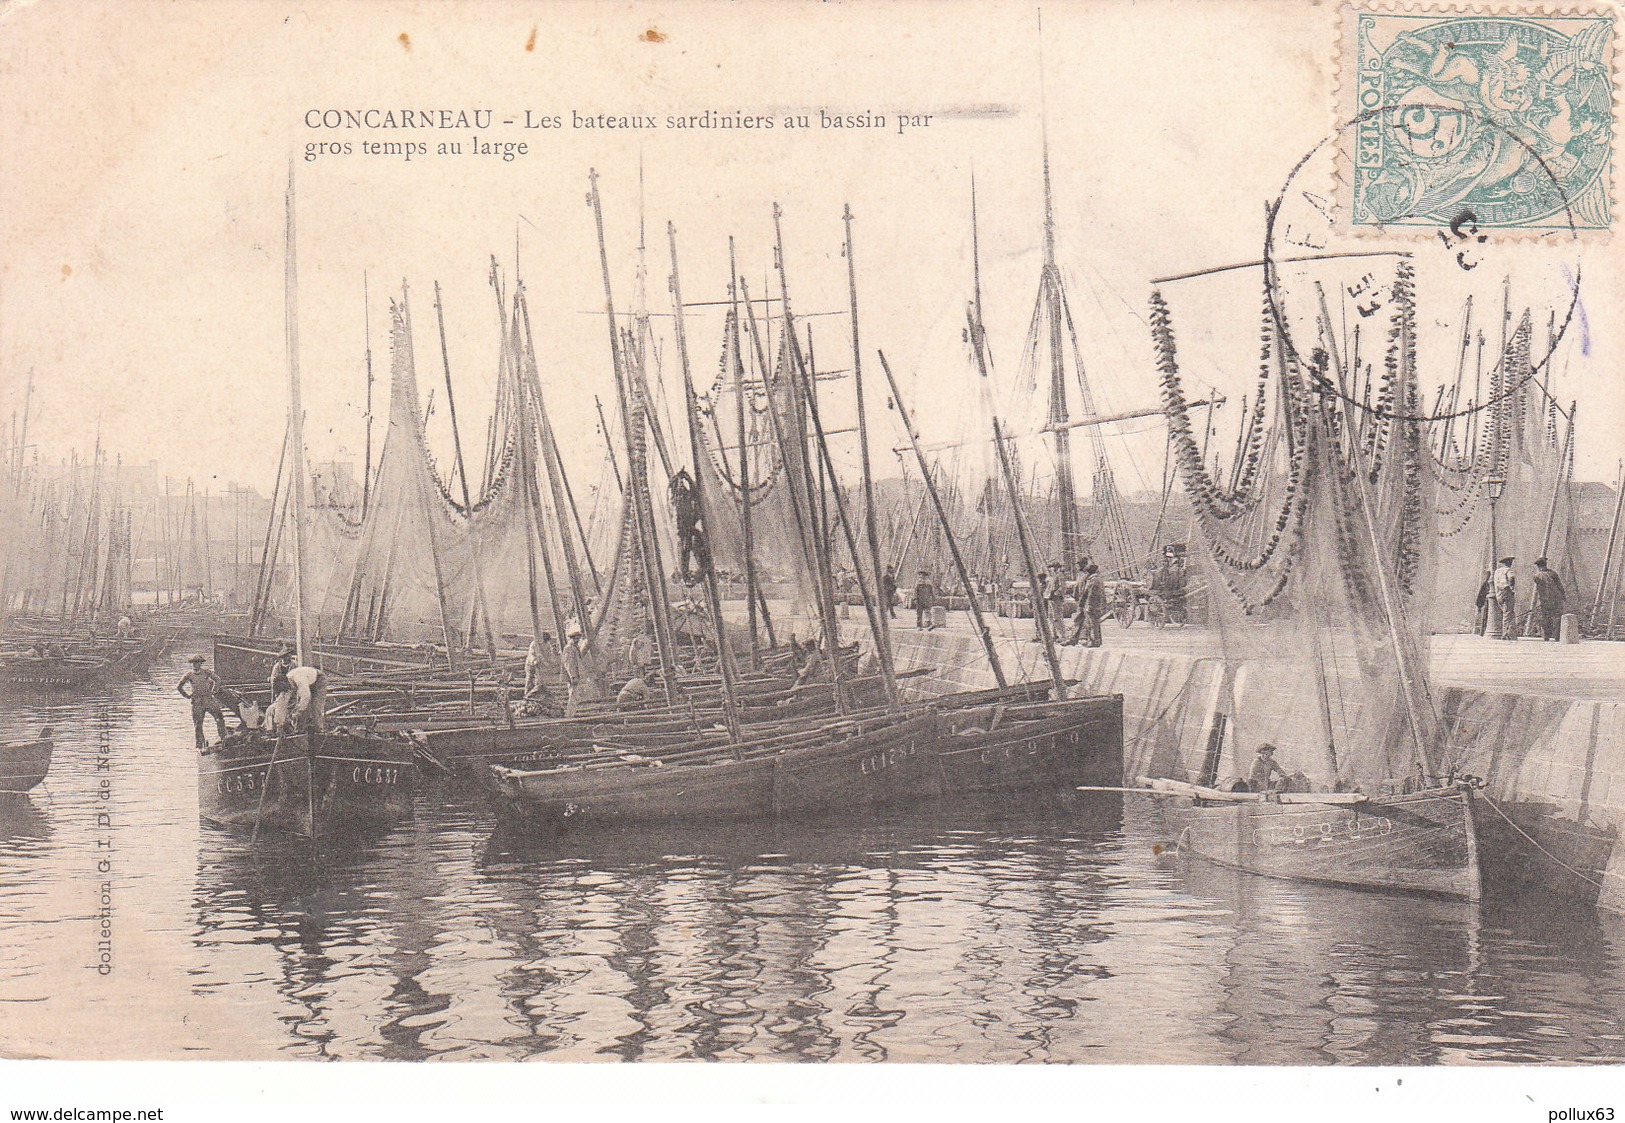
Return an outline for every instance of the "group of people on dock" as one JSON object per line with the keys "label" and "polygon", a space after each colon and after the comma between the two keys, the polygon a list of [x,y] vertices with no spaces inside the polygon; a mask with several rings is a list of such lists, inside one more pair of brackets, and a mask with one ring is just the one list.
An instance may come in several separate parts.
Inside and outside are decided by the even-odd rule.
{"label": "group of people on dock", "polygon": [[1485,571],[1476,596],[1475,634],[1506,640],[1515,640],[1526,634],[1538,634],[1542,640],[1556,642],[1561,636],[1561,621],[1566,605],[1566,592],[1560,577],[1549,565],[1546,556],[1535,559],[1532,577],[1533,597],[1521,619],[1517,610],[1517,575],[1514,569],[1515,555],[1499,558],[1494,568]]}

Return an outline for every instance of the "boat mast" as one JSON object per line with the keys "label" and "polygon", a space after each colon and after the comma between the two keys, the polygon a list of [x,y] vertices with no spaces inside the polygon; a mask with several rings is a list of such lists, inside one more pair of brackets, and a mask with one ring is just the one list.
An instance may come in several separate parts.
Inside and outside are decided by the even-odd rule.
{"label": "boat mast", "polygon": [[[870,555],[871,573],[878,611],[872,614],[877,656],[889,690],[895,694],[895,669],[888,621],[890,604],[881,604],[883,565],[876,522],[869,439],[863,384],[852,229],[853,215],[849,204],[844,207],[845,248],[848,270],[854,384],[866,534]],[[854,554],[854,568],[861,573],[861,567]]]}
{"label": "boat mast", "polygon": [[[373,410],[374,373],[372,355],[370,327],[370,301],[367,276],[363,273],[365,353],[366,377],[365,443],[362,516],[364,521],[370,508],[372,464]],[[437,309],[438,305],[438,289],[437,285]]]}
{"label": "boat mast", "polygon": [[[994,407],[991,389],[991,361],[987,353],[982,309],[976,210],[973,184],[972,209],[973,256],[973,300],[968,312],[969,340],[977,363],[984,406],[991,420],[997,458],[1011,504],[1018,542],[1028,577],[1035,622],[1050,671],[1056,700],[1066,698],[1066,684],[1044,598],[1040,594],[1039,567],[1034,554],[1029,527],[1022,509],[1020,488],[1011,462],[1002,424]],[[1063,432],[1057,434],[1058,439],[1065,437]]]}
{"label": "boat mast", "polygon": [[594,216],[604,290],[606,321],[628,455],[628,498],[632,504],[643,574],[650,600],[649,606],[661,666],[664,691],[668,704],[675,704],[679,695],[678,672],[665,579],[658,553],[652,503],[648,492],[646,428],[652,420],[645,416],[649,402],[644,398],[644,410],[636,407],[638,388],[633,385],[634,372],[628,368],[617,325],[603,225],[601,198],[597,187],[598,173],[591,169],[588,201]]}
{"label": "boat mast", "polygon": [[[821,488],[815,502],[811,491],[814,475],[809,457],[806,422],[809,397],[816,389],[810,388],[793,319],[789,296],[782,233],[782,208],[775,202],[773,210],[775,233],[775,254],[781,294],[782,338],[789,361],[787,373],[791,384],[791,417],[795,423],[791,447],[785,450],[797,456],[812,527],[809,536],[832,668],[838,668],[840,640],[833,595],[833,572],[828,550],[826,499]],[[838,682],[841,676],[837,670],[835,677]]]}
{"label": "boat mast", "polygon": [[997,684],[1001,688],[1009,685],[993,638],[982,609],[980,598],[950,525],[945,507],[933,481],[931,471],[917,438],[896,380],[883,353],[879,352],[879,359],[920,468],[927,490],[928,495],[943,529],[946,542],[957,573],[966,587],[973,620]]}
{"label": "boat mast", "polygon": [[736,387],[736,418],[739,449],[738,487],[741,495],[740,514],[742,526],[748,627],[753,668],[759,670],[761,665],[757,605],[758,591],[754,552],[753,502],[750,492],[750,451],[746,421],[746,399],[745,370],[739,317],[738,294],[739,281],[736,266],[734,237],[729,236],[729,287],[731,348],[733,352]]}
{"label": "boat mast", "polygon": [[[464,514],[471,524],[474,514],[456,412],[443,308],[439,284],[437,279],[434,283],[434,302],[443,367],[449,418],[452,431],[456,469],[461,482]],[[472,564],[475,589],[474,603],[482,619],[488,655],[493,664],[496,658],[496,648],[487,605],[480,557],[481,551],[477,548],[472,551]],[[369,413],[370,409],[370,361],[369,357]]]}
{"label": "boat mast", "polygon": [[289,508],[294,527],[293,556],[295,604],[295,645],[297,661],[301,665],[309,665],[309,651],[305,617],[307,602],[305,583],[305,503],[304,480],[306,469],[303,437],[297,323],[297,275],[294,171],[290,160],[285,206],[285,338],[289,390],[287,439],[292,455]]}
{"label": "boat mast", "polygon": [[[673,300],[675,334],[694,469],[693,484],[705,534],[709,537],[713,524],[709,498],[703,483],[704,472],[700,468],[701,457],[705,455],[701,440],[697,409],[691,378],[679,276],[678,259],[674,224],[667,222],[671,256],[670,288]],[[708,542],[702,558],[704,583],[718,655],[724,706],[724,714],[731,742],[737,745],[740,735],[736,679],[737,673],[732,650],[727,641],[714,557]],[[743,756],[736,750],[736,760]]]}
{"label": "boat mast", "polygon": [[[1056,260],[1055,227],[1051,167],[1047,127],[1047,95],[1044,75],[1041,12],[1039,18],[1039,67],[1041,106],[1042,177],[1044,200],[1043,262],[1039,295],[1047,325],[1050,368],[1048,426],[1052,431],[1055,445],[1057,498],[1060,508],[1059,548],[1068,562],[1075,557],[1080,543],[1070,445],[1069,417],[1065,384],[1063,329],[1059,272]],[[977,321],[981,322],[978,278]]]}

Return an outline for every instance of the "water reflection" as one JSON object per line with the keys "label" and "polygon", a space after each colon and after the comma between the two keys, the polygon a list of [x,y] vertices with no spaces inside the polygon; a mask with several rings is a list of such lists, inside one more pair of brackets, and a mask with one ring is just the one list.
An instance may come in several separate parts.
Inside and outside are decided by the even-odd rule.
{"label": "water reflection", "polygon": [[[247,836],[198,823],[188,717],[165,675],[100,698],[6,713],[4,726],[56,725],[58,758],[47,788],[0,808],[0,1053],[62,1056],[624,1060],[719,1059],[1301,1064],[1620,1059],[1625,986],[1620,922],[1585,911],[1480,907],[1271,882],[1157,854],[1157,826],[1134,801],[1082,798],[1018,817],[960,807],[815,822],[533,838],[496,817],[478,794],[443,785],[425,789],[413,819],[381,833],[320,844]],[[113,856],[115,972],[86,971],[95,943],[98,842],[108,837]],[[111,775],[111,835],[96,826],[98,775]]]}

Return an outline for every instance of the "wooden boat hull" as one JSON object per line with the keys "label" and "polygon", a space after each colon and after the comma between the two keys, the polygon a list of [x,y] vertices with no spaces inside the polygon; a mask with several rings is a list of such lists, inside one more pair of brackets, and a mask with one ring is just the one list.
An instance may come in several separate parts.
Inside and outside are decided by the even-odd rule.
{"label": "wooden boat hull", "polygon": [[[313,648],[311,657],[315,665],[332,675],[346,676],[377,672],[383,673],[427,667],[436,661],[432,650],[410,647],[373,647],[362,645],[319,644]],[[215,634],[213,642],[214,668],[225,684],[235,686],[256,685],[268,682],[271,669],[282,647],[282,641],[258,638]]]}
{"label": "wooden boat hull", "polygon": [[37,786],[46,777],[52,761],[53,743],[49,738],[36,741],[0,745],[0,795],[25,793]]}
{"label": "wooden boat hull", "polygon": [[1158,805],[1180,849],[1225,866],[1270,877],[1380,890],[1414,892],[1477,901],[1482,892],[1472,794],[1465,789],[1442,789],[1399,796],[1375,798],[1347,806],[1272,802],[1206,803],[1159,797]]}
{"label": "wooden boat hull", "polygon": [[1014,717],[990,729],[966,725],[964,714],[943,714],[944,730],[937,747],[945,782],[955,792],[1013,792],[1051,790],[1070,791],[1081,785],[1117,786],[1123,782],[1123,705],[1121,695],[1013,708]]}
{"label": "wooden boat hull", "polygon": [[556,828],[587,823],[647,824],[801,817],[845,813],[857,808],[903,805],[957,796],[1049,796],[1087,782],[1102,782],[1122,776],[1122,698],[1081,699],[986,727],[969,715],[922,709],[895,716],[863,719],[855,736],[843,736],[841,723],[831,724],[829,741],[757,753],[745,744],[746,760],[705,764],[609,763],[535,771],[495,767],[485,770],[491,786],[507,806],[533,822]]}
{"label": "wooden boat hull", "polygon": [[200,816],[223,826],[243,826],[316,838],[395,818],[409,812],[420,771],[410,747],[400,740],[339,733],[276,737],[260,734],[237,734],[200,756],[198,782]]}

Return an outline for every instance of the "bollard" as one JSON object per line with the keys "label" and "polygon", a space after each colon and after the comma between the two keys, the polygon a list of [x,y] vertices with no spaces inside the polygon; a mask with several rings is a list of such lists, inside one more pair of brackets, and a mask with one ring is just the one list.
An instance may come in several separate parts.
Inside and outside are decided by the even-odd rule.
{"label": "bollard", "polygon": [[1573,613],[1564,613],[1560,619],[1559,642],[1565,644],[1574,644],[1579,642],[1578,615]]}
{"label": "bollard", "polygon": [[932,628],[941,627],[945,627],[947,622],[946,610],[945,606],[939,604],[932,607],[930,611],[930,620]]}

